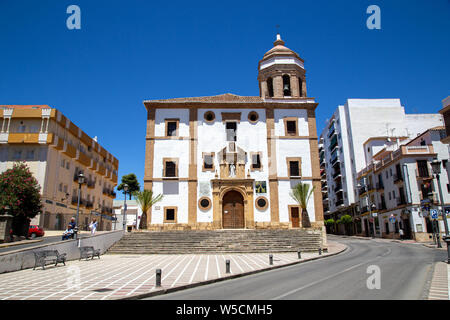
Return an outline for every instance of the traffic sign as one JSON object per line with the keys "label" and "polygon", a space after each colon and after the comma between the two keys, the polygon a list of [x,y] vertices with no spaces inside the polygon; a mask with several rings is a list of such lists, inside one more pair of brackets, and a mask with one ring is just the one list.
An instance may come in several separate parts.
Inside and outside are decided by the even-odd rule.
{"label": "traffic sign", "polygon": [[394,215],[391,215],[389,218],[389,220],[392,224],[395,223],[396,219]]}
{"label": "traffic sign", "polygon": [[432,219],[437,219],[438,217],[438,213],[436,209],[431,209],[430,212]]}

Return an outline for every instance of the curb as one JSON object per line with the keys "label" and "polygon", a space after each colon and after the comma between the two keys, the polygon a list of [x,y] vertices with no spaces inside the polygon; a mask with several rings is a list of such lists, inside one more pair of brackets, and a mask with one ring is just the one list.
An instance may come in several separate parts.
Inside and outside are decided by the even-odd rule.
{"label": "curb", "polygon": [[152,292],[134,295],[128,297],[122,298],[110,299],[113,300],[136,300],[166,294],[178,291],[197,287],[210,284],[224,281],[238,278],[259,273],[299,264],[306,262],[312,261],[329,257],[345,252],[349,248],[346,245],[343,249],[337,252],[315,257],[286,264],[247,272],[233,275],[190,284],[172,288],[164,289]]}
{"label": "curb", "polygon": [[25,240],[0,244],[0,249],[2,248],[6,248],[8,247],[22,245],[34,243],[41,242],[44,240],[42,239],[39,239],[35,240]]}

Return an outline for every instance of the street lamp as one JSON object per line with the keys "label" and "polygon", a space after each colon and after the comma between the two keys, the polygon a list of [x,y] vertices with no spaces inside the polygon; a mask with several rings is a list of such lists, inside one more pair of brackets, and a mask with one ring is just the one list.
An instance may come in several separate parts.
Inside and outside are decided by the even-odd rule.
{"label": "street lamp", "polygon": [[126,200],[127,192],[129,188],[130,187],[126,184],[124,184],[123,189],[125,194],[124,203],[123,220],[123,230],[126,231],[126,209],[127,211]]}
{"label": "street lamp", "polygon": [[[441,208],[441,214],[444,222],[445,232],[446,234],[443,240],[447,243],[448,259],[447,263],[448,262],[450,265],[450,241],[449,230],[448,226],[447,219],[444,207],[444,203],[440,181],[441,165],[441,161],[435,158],[431,163],[432,170],[437,180],[438,187],[439,191],[440,204]],[[439,234],[438,232],[438,236],[439,238]]]}
{"label": "street lamp", "polygon": [[76,220],[76,230],[74,230],[75,235],[75,239],[79,238],[78,237],[78,233],[79,213],[79,209],[81,193],[81,186],[85,181],[85,177],[81,171],[78,176],[78,186],[79,184],[78,193],[77,209]]}

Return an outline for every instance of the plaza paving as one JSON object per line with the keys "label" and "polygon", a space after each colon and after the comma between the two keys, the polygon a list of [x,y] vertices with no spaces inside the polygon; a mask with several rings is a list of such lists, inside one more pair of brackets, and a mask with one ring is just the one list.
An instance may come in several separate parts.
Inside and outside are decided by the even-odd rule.
{"label": "plaza paving", "polygon": [[[301,262],[333,255],[345,250],[345,245],[330,241],[328,252],[320,253],[302,253],[302,259],[298,259],[297,253],[273,253],[273,265],[269,265],[269,254],[208,254],[166,255],[111,255],[107,254],[93,260],[70,261],[66,262],[66,266],[58,264],[58,266],[48,265],[44,270],[40,268],[23,270],[15,272],[0,274],[0,300],[104,300],[130,298],[196,284],[260,270]],[[156,269],[162,269],[162,287],[156,287],[155,283]],[[226,273],[225,260],[230,260],[230,274]]]}

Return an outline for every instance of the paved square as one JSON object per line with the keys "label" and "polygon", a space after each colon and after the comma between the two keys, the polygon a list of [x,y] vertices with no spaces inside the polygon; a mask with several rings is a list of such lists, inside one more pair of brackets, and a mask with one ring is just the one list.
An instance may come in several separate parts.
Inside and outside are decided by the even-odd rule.
{"label": "paved square", "polygon": [[[302,259],[298,260],[297,253],[273,253],[273,266],[269,265],[269,254],[254,253],[256,254],[223,254],[151,255],[102,255],[101,259],[74,261],[66,262],[66,266],[60,264],[56,267],[49,264],[44,271],[42,268],[22,270],[15,272],[0,274],[0,300],[93,300],[118,299],[165,289],[172,288],[243,273],[307,260],[318,257],[318,253],[302,253]],[[328,253],[323,253],[323,257],[346,249],[344,245],[330,242]],[[155,269],[162,269],[162,287],[155,287]],[[225,260],[230,260],[230,274],[226,274]]]}

